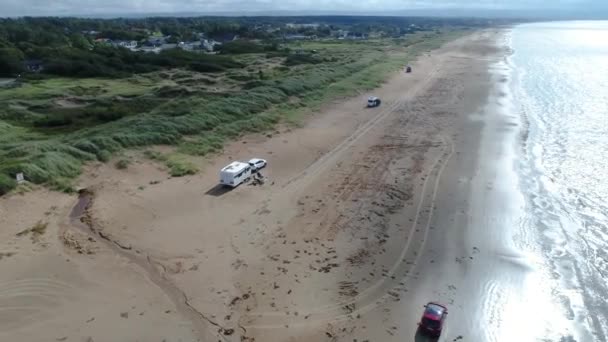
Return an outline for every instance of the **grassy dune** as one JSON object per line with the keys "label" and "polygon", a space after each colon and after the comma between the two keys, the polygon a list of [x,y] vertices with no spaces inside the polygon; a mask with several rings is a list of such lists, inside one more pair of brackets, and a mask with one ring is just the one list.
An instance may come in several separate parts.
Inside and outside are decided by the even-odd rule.
{"label": "grassy dune", "polygon": [[[176,152],[165,155],[149,152],[147,156],[166,165],[171,175],[180,176],[197,172],[196,168],[188,159],[188,155],[205,155],[219,151],[228,139],[249,132],[265,131],[282,121],[297,124],[304,114],[315,110],[323,103],[377,87],[393,72],[420,54],[436,47],[464,33],[454,31],[438,34],[417,34],[407,39],[354,42],[343,41],[294,43],[290,47],[293,54],[301,54],[307,57],[261,54],[240,55],[236,59],[246,65],[242,69],[210,74],[181,70],[172,70],[140,75],[122,79],[70,79],[56,78],[30,82],[16,88],[0,90],[0,195],[15,188],[14,175],[22,171],[28,181],[64,191],[71,191],[71,181],[80,174],[83,163],[96,160],[106,161],[122,149],[161,145],[173,145]],[[286,58],[292,58],[294,65],[286,66]]]}

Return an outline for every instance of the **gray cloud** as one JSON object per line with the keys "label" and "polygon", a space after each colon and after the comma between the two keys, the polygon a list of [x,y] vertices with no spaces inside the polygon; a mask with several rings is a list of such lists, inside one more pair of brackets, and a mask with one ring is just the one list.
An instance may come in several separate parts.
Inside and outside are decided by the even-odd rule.
{"label": "gray cloud", "polygon": [[549,3],[545,0],[0,0],[0,16],[43,15],[94,15],[130,13],[197,13],[226,12],[239,13],[273,11],[332,11],[355,12],[363,11],[388,12],[396,10],[423,9],[528,9],[606,8],[606,0],[554,0]]}

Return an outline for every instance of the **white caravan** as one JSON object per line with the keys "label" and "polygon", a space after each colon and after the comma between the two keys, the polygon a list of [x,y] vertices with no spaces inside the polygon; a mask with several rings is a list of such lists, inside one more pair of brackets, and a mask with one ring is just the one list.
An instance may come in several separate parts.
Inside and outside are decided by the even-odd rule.
{"label": "white caravan", "polygon": [[223,168],[220,172],[220,183],[227,186],[233,187],[233,188],[250,179],[252,174],[252,170],[251,166],[247,163],[239,162],[240,161],[235,161]]}

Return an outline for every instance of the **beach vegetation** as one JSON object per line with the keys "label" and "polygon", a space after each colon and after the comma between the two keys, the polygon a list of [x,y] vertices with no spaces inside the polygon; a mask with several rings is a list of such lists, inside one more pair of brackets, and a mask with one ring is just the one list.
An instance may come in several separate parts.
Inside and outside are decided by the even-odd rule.
{"label": "beach vegetation", "polygon": [[[28,182],[45,185],[58,191],[72,192],[74,179],[80,174],[85,163],[93,161],[107,162],[125,149],[142,149],[145,157],[166,166],[169,174],[176,177],[193,174],[199,169],[191,156],[204,156],[221,151],[225,143],[246,134],[271,130],[279,122],[296,125],[326,102],[360,94],[381,85],[390,73],[398,70],[424,52],[464,33],[460,30],[446,30],[439,33],[419,32],[406,35],[399,39],[381,38],[358,41],[339,40],[283,42],[269,41],[229,43],[217,56],[172,49],[159,54],[134,54],[128,50],[99,46],[90,47],[81,37],[54,38],[45,45],[23,45],[27,59],[37,54],[46,58],[44,73],[25,77],[17,86],[0,90],[0,195],[15,188],[15,175],[22,172]],[[15,51],[4,51],[8,65],[23,57]],[[129,167],[129,159],[116,160],[115,168],[122,169]],[[159,152],[153,147],[159,145],[170,147]],[[63,38],[75,43],[66,48]]]}

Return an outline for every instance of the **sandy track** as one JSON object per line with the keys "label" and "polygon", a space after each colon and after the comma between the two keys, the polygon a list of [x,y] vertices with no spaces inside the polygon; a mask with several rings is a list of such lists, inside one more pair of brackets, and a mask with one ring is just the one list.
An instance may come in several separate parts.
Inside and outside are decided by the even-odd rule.
{"label": "sandy track", "polygon": [[[365,97],[348,100],[324,108],[322,114],[311,117],[301,129],[284,129],[269,136],[250,136],[226,148],[222,156],[201,162],[205,171],[196,176],[168,180],[164,172],[143,159],[126,171],[114,170],[110,164],[93,165],[80,183],[96,192],[82,230],[68,218],[75,199],[47,192],[40,200],[28,202],[40,193],[25,194],[22,198],[28,204],[29,222],[20,222],[23,210],[3,219],[2,224],[15,228],[32,225],[54,203],[56,213],[48,216],[47,245],[0,262],[9,279],[31,279],[35,268],[21,269],[22,263],[45,265],[39,277],[70,285],[70,296],[50,295],[56,300],[32,311],[63,310],[65,318],[28,314],[14,306],[12,324],[3,326],[3,336],[11,337],[27,329],[31,341],[44,340],[49,329],[65,340],[124,341],[159,339],[169,341],[212,340],[303,341],[366,337],[390,340],[411,336],[411,328],[386,328],[390,333],[367,330],[364,325],[398,319],[390,313],[422,271],[421,258],[432,224],[438,189],[445,167],[457,153],[454,142],[462,132],[460,124],[485,98],[485,92],[473,86],[485,77],[485,61],[495,52],[492,43],[498,33],[489,31],[471,35],[419,59],[412,74],[398,74],[374,93],[384,99],[382,108],[364,109]],[[229,161],[257,156],[268,159],[271,165],[264,172],[270,179],[264,186],[242,186],[230,192],[217,187],[217,170]],[[0,200],[3,210],[9,211],[19,207],[14,196]],[[83,306],[89,308],[92,318],[82,319]],[[28,241],[20,240],[14,246],[26,249]],[[9,294],[17,284],[7,284],[5,293]],[[476,153],[476,146],[471,144],[469,153]],[[33,297],[29,302],[43,302]]]}

